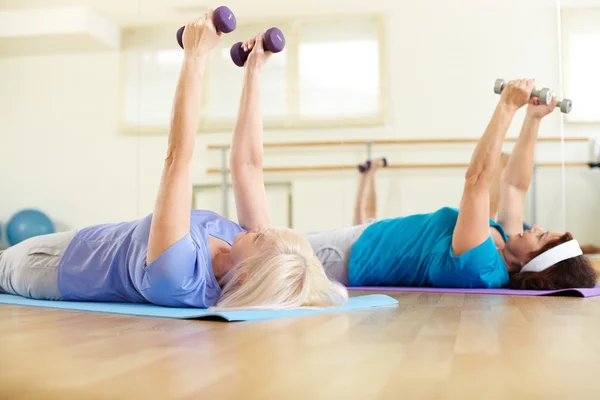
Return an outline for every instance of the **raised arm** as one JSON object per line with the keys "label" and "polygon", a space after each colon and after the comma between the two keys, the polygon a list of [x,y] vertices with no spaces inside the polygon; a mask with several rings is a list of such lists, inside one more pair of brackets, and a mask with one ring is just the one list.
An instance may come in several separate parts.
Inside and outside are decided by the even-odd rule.
{"label": "raised arm", "polygon": [[252,49],[245,66],[243,87],[236,124],[234,130],[230,158],[230,167],[232,175],[232,181],[239,222],[244,229],[251,230],[266,228],[272,226],[264,184],[263,169],[263,130],[260,103],[260,79],[262,68],[270,55],[263,47],[263,34],[243,44],[244,50]]}
{"label": "raised arm", "polygon": [[542,118],[554,111],[557,101],[555,97],[549,105],[541,105],[538,98],[532,98],[529,103],[525,119],[522,126],[521,131],[501,180],[500,189],[500,199],[498,220],[508,235],[515,235],[523,232],[523,213],[525,197],[531,182],[534,165],[535,146]]}
{"label": "raised arm", "polygon": [[461,255],[483,243],[490,236],[489,225],[489,215],[490,211],[489,198],[489,190],[500,161],[502,147],[505,136],[517,110],[526,104],[534,87],[534,80],[522,80],[509,82],[502,95],[489,124],[476,147],[466,174],[463,195],[461,201],[458,219],[453,235],[452,248],[455,256]]}
{"label": "raised arm", "polygon": [[183,39],[185,54],[175,96],[168,142],[168,147],[150,229],[146,265],[157,259],[162,253],[189,233],[190,229],[190,216],[192,193],[191,166],[199,115],[201,84],[208,54],[220,42],[221,34],[217,33],[212,21],[212,12],[187,25],[184,31]]}

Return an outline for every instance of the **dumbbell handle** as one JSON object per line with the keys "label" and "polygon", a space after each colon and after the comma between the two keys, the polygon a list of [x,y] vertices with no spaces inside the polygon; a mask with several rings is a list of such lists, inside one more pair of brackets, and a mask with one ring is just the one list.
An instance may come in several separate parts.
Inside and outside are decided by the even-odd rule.
{"label": "dumbbell handle", "polygon": [[[222,6],[215,9],[213,13],[213,22],[218,32],[229,33],[235,30],[237,25],[236,18],[232,11],[226,6]],[[186,26],[182,26],[177,32],[176,37],[178,43],[182,49],[184,48],[183,41],[183,34]]]}
{"label": "dumbbell handle", "polygon": [[[542,104],[548,104],[552,101],[553,91],[548,88],[543,88],[541,89],[534,89],[531,94],[531,96],[539,99]],[[495,84],[494,91],[497,94],[501,94],[506,86],[506,81],[503,79],[497,79]]]}
{"label": "dumbbell handle", "polygon": [[[542,88],[544,89],[534,89],[531,94],[532,97],[538,98],[538,99],[542,100],[546,99],[544,90],[550,91],[550,93],[552,93],[551,89],[547,88]],[[550,97],[551,100],[552,96],[552,94]]]}

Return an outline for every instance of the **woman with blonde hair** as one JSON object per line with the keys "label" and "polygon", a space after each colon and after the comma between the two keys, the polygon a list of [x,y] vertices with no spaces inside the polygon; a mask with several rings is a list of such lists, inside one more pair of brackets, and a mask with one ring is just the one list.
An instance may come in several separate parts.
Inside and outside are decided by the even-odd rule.
{"label": "woman with blonde hair", "polygon": [[270,54],[262,48],[262,34],[244,44],[245,49],[252,49],[246,65],[238,118],[233,134],[231,157],[232,180],[240,225],[209,211],[192,209],[192,180],[191,165],[198,123],[201,85],[208,54],[222,39],[215,29],[210,12],[186,26],[183,37],[185,55],[175,96],[166,158],[153,214],[136,221],[94,226],[80,230],[36,237],[12,247],[0,254],[0,291],[36,299],[57,300],[149,303],[177,307],[260,308],[283,309],[307,306],[323,307],[341,305],[347,301],[347,292],[343,286],[328,279],[321,264],[306,239],[290,230],[273,228],[267,204],[262,169],[262,123],[260,115],[260,73]]}

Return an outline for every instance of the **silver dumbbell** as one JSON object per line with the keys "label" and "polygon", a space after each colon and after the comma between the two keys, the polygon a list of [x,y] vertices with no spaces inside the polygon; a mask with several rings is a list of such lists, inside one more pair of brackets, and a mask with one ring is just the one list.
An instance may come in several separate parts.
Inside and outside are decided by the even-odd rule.
{"label": "silver dumbbell", "polygon": [[557,103],[556,107],[560,109],[562,113],[566,114],[570,113],[570,112],[572,108],[572,101],[568,99],[563,99]]}
{"label": "silver dumbbell", "polygon": [[[552,101],[553,91],[547,88],[544,88],[540,90],[535,90],[531,93],[533,97],[539,97],[541,104],[548,104]],[[572,108],[572,101],[568,99],[564,99],[557,103],[556,107],[560,109],[562,113],[569,114]],[[500,95],[506,85],[506,81],[502,79],[497,79],[495,83],[494,92]]]}
{"label": "silver dumbbell", "polygon": [[[545,105],[549,104],[552,100],[553,95],[553,91],[548,88],[543,88],[538,90],[534,89],[531,96],[534,97],[539,98],[541,104],[545,104]],[[494,90],[495,94],[501,94],[504,89],[506,85],[506,81],[503,79],[497,79],[495,83]]]}

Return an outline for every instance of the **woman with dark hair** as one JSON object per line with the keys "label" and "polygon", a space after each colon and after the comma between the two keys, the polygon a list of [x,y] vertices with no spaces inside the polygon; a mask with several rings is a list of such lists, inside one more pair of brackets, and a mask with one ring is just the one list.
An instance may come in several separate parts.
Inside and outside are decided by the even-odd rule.
{"label": "woman with dark hair", "polygon": [[[511,274],[510,287],[514,289],[545,290],[556,290],[565,288],[586,287],[593,287],[597,279],[597,272],[592,266],[588,258],[582,255],[583,252],[573,246],[573,254],[579,254],[579,255],[560,261],[549,267],[536,270],[523,268],[519,273]],[[572,233],[565,233],[556,240],[547,244],[540,250],[532,254],[534,260],[538,257],[548,253],[551,250],[557,250],[562,245],[569,246],[569,243],[577,243],[573,239]]]}
{"label": "woman with dark hair", "polygon": [[[502,94],[489,124],[477,146],[466,174],[460,209],[443,208],[433,213],[389,219],[328,232],[308,235],[308,239],[330,277],[350,286],[416,286],[486,288],[511,287],[521,289],[557,289],[573,287],[594,287],[597,277],[595,271],[570,233],[563,234],[544,231],[536,226],[524,231],[523,224],[524,199],[531,181],[534,162],[534,151],[541,120],[555,109],[557,99],[546,105],[540,104],[538,99],[530,97],[535,85],[533,80],[510,81]],[[490,189],[500,165],[504,138],[517,110],[528,104],[527,112],[519,137],[501,178],[497,222],[490,219]]]}

